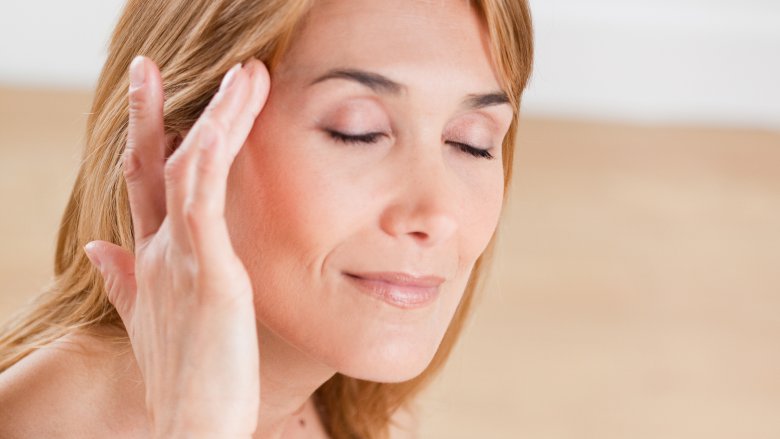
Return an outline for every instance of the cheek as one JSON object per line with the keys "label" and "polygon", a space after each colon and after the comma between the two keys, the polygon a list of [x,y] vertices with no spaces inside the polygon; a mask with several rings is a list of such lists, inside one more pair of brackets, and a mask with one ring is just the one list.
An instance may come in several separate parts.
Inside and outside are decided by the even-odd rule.
{"label": "cheek", "polygon": [[231,232],[236,246],[251,246],[259,242],[275,254],[296,259],[298,264],[314,267],[353,224],[359,216],[356,200],[359,188],[342,182],[337,172],[340,163],[333,163],[334,158],[324,155],[322,145],[312,145],[312,139],[296,135],[299,130],[289,126],[275,131],[271,126],[282,127],[280,121],[262,121],[258,119],[244,147],[236,158],[229,180],[229,194]]}
{"label": "cheek", "polygon": [[[319,346],[330,346],[333,329],[323,330],[338,322],[329,317],[333,314],[311,304],[322,304],[322,300],[311,301],[312,295],[327,296],[327,289],[321,275],[324,260],[343,237],[342,231],[355,219],[345,200],[351,200],[350,186],[336,184],[328,174],[330,164],[322,161],[304,139],[295,137],[296,130],[287,126],[283,134],[258,125],[237,156],[229,176],[226,215],[234,248],[246,267],[253,282],[258,320],[291,343],[297,345],[306,345],[307,352]],[[322,333],[311,333],[312,328],[319,328]]]}
{"label": "cheek", "polygon": [[464,190],[468,198],[465,202],[466,208],[463,215],[463,222],[460,229],[461,247],[461,268],[469,269],[486,248],[497,228],[503,205],[503,187],[504,183],[503,172],[499,164],[497,168],[484,173],[480,177],[480,181],[468,185],[468,190]]}
{"label": "cheek", "polygon": [[490,183],[485,186],[484,192],[480,193],[479,195],[484,205],[484,209],[480,216],[480,220],[490,231],[490,236],[497,226],[503,206],[504,190],[504,183],[503,168],[498,171],[493,173],[488,180]]}

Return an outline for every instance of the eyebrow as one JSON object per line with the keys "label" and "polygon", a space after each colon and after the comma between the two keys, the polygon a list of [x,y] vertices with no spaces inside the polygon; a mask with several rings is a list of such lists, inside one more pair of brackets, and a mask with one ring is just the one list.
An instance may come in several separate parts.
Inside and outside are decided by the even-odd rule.
{"label": "eyebrow", "polygon": [[[398,95],[407,92],[408,88],[404,85],[377,73],[356,69],[345,69],[333,69],[318,77],[308,84],[310,86],[331,79],[344,79],[356,82],[369,88],[376,93],[381,94],[385,94]],[[506,93],[501,90],[482,94],[468,94],[462,102],[463,106],[469,109],[478,109],[496,105],[506,104],[512,105]]]}

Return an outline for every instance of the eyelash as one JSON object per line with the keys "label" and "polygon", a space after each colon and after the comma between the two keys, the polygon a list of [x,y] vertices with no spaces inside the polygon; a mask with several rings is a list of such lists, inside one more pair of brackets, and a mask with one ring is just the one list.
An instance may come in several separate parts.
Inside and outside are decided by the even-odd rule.
{"label": "eyelash", "polygon": [[[385,135],[379,132],[356,135],[349,135],[331,130],[326,130],[327,133],[335,140],[345,143],[375,143],[379,137]],[[478,158],[482,158],[490,160],[494,159],[494,156],[487,151],[464,143],[452,141],[448,141],[447,143],[457,147],[462,151]]]}

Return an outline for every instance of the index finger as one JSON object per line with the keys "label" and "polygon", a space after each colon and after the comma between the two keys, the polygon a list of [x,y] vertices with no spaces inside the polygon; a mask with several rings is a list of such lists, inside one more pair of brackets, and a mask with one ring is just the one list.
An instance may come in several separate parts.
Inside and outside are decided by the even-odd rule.
{"label": "index finger", "polygon": [[138,56],[131,62],[129,70],[130,84],[128,93],[129,101],[129,121],[127,139],[124,155],[124,172],[132,218],[136,247],[158,230],[166,214],[163,170],[165,158],[165,140],[163,120],[163,95],[161,75],[158,68],[154,62],[142,56]]}

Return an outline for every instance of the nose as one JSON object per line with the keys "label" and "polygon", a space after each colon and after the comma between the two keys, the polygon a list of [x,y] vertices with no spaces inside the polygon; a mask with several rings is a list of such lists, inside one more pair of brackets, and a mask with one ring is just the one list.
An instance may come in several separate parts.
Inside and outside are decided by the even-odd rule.
{"label": "nose", "polygon": [[423,153],[418,149],[416,154],[406,155],[399,164],[398,178],[399,184],[393,200],[383,212],[380,222],[383,230],[393,237],[410,236],[418,245],[434,246],[450,239],[457,232],[461,206],[461,199],[455,181],[445,165],[441,154]]}

